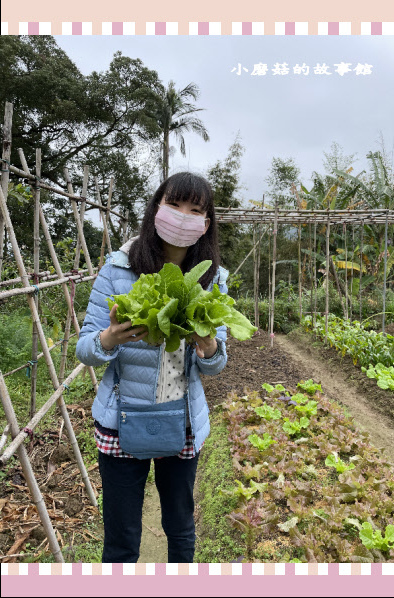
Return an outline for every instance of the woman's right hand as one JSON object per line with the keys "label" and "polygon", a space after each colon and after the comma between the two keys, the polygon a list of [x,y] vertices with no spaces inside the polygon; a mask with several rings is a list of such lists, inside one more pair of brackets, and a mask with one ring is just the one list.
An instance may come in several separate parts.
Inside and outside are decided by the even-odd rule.
{"label": "woman's right hand", "polygon": [[130,321],[122,323],[119,323],[116,318],[116,311],[118,306],[116,303],[110,311],[110,326],[101,332],[100,339],[101,344],[105,351],[110,351],[117,345],[129,342],[136,342],[141,340],[149,333],[145,326],[133,327]]}

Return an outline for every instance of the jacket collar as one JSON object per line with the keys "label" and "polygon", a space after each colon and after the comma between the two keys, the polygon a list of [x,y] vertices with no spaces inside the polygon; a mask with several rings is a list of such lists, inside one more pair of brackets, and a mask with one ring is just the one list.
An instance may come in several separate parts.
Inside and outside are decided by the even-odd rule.
{"label": "jacket collar", "polygon": [[[128,253],[132,242],[138,238],[138,235],[130,239],[124,244],[123,244],[119,250],[114,252],[111,254],[107,254],[106,261],[116,266],[130,269],[131,267],[128,262]],[[225,282],[228,276],[229,272],[220,265],[209,288],[210,291],[214,283],[221,284]]]}

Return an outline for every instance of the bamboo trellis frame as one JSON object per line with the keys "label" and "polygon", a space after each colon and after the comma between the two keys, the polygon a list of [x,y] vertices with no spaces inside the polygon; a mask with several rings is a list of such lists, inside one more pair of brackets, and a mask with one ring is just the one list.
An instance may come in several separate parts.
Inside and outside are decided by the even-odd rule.
{"label": "bamboo trellis frame", "polygon": [[[83,371],[88,370],[95,390],[97,391],[97,380],[92,367],[79,364],[67,377],[63,383],[67,347],[72,322],[77,336],[80,332],[79,325],[67,285],[69,281],[73,284],[96,279],[97,271],[92,266],[83,231],[83,220],[85,203],[92,205],[107,214],[104,220],[107,224],[110,212],[124,220],[123,216],[110,208],[110,201],[107,207],[86,199],[88,170],[85,166],[82,197],[74,195],[67,169],[65,169],[68,193],[42,182],[40,178],[40,168],[41,158],[40,149],[36,151],[36,175],[31,174],[21,148],[19,154],[23,170],[10,165],[12,116],[12,104],[6,103],[2,163],[2,177],[0,189],[0,275],[3,255],[4,229],[7,231],[20,276],[1,283],[2,287],[21,283],[23,288],[13,288],[0,292],[0,301],[22,294],[26,296],[32,316],[36,341],[33,345],[32,361],[3,375],[0,371],[0,395],[8,424],[1,437],[1,451],[6,444],[9,430],[13,440],[0,456],[0,461],[4,463],[17,451],[25,477],[48,539],[50,548],[57,562],[63,562],[62,554],[23,442],[54,404],[58,404],[73,450],[87,493],[92,504],[97,507],[96,498],[87,473],[69,417],[63,397],[63,393],[73,379]],[[71,202],[78,231],[77,252],[73,270],[65,276],[62,271],[48,228],[40,202],[40,188],[48,189],[65,197]],[[23,368],[32,366],[35,374],[38,358],[45,357],[54,389],[54,393],[34,415],[34,402],[31,407],[30,420],[26,427],[20,430],[4,378]],[[28,276],[19,248],[7,207],[9,172],[34,182],[35,199],[34,222],[34,272]],[[37,295],[41,289],[62,285],[68,309],[64,338],[52,347],[48,347],[38,312]],[[39,229],[39,222],[45,237],[56,273],[56,279],[44,282],[38,282],[41,277],[46,279],[55,277],[48,272],[39,272]],[[56,373],[50,352],[60,342],[63,348],[59,379]],[[82,246],[89,276],[83,276],[86,270],[78,270],[80,250]],[[104,232],[109,250],[111,249],[107,226],[104,226]],[[38,338],[43,352],[37,356]],[[80,215],[77,208],[77,201],[82,202]],[[34,286],[29,284],[30,277],[35,281]],[[123,237],[126,228],[123,223]],[[32,386],[36,377],[32,376]]]}
{"label": "bamboo trellis frame", "polygon": [[[359,224],[362,220],[367,224],[376,223],[385,224],[386,220],[386,214],[388,214],[388,224],[394,224],[394,210],[383,209],[331,210],[310,210],[278,209],[278,224],[305,224],[310,222],[327,223],[327,214],[329,211],[330,224],[341,223],[345,224],[352,223]],[[215,210],[218,223],[222,223],[231,222],[243,224],[258,222],[266,223],[269,222],[273,223],[275,219],[275,209],[247,208],[226,208],[216,207]]]}
{"label": "bamboo trellis frame", "polygon": [[[318,223],[326,224],[326,275],[325,337],[327,341],[329,302],[329,281],[330,259],[329,247],[330,229],[332,225],[342,224],[346,230],[346,224],[352,224],[353,254],[354,252],[354,224],[361,224],[363,232],[365,224],[385,224],[384,272],[383,289],[383,304],[385,313],[387,277],[388,233],[388,224],[394,224],[394,210],[384,209],[355,209],[333,210],[329,208],[325,210],[309,209],[278,209],[256,208],[222,208],[218,206],[215,210],[218,223],[260,224],[265,223],[274,225],[272,273],[270,268],[270,277],[269,284],[273,285],[269,292],[269,311],[271,346],[273,348],[274,307],[275,289],[276,253],[276,237],[279,224],[293,225],[298,227],[302,224],[314,224],[314,309],[312,313],[313,329],[315,325],[317,294],[316,259],[316,227]],[[345,299],[346,307],[342,302],[345,318],[348,313],[348,299],[350,304],[350,320],[352,316],[353,256],[351,271],[351,290],[349,300],[347,293],[347,279],[345,290]],[[332,262],[332,266],[340,294],[341,294],[339,283],[336,274],[335,266]],[[360,315],[361,313],[361,286],[362,266],[361,262],[360,272]],[[385,314],[383,314],[382,325],[382,332],[385,333]],[[361,260],[362,262],[362,243],[361,245]],[[347,271],[347,256],[346,258],[346,273]]]}

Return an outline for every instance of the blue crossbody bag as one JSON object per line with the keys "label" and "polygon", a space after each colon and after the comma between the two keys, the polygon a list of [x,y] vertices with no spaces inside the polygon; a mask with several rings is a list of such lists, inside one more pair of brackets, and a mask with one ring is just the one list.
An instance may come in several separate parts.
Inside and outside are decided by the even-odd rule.
{"label": "blue crossbody bag", "polygon": [[186,396],[176,400],[163,403],[146,405],[131,405],[122,399],[119,392],[119,375],[115,368],[115,380],[118,414],[118,425],[119,445],[122,450],[136,458],[141,459],[160,457],[174,456],[181,452],[186,442]]}
{"label": "blue crossbody bag", "polygon": [[174,456],[181,452],[185,445],[186,439],[186,401],[184,396],[183,398],[163,403],[140,406],[131,405],[119,399],[118,408],[118,422],[119,444],[122,450],[139,459],[143,459],[159,457]]}

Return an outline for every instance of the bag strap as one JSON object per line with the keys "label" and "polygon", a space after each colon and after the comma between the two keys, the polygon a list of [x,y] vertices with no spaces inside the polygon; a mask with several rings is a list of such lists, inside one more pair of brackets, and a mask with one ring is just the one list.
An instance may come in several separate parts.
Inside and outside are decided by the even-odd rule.
{"label": "bag strap", "polygon": [[120,380],[120,377],[117,368],[117,358],[115,358],[114,365],[114,384],[119,384]]}

